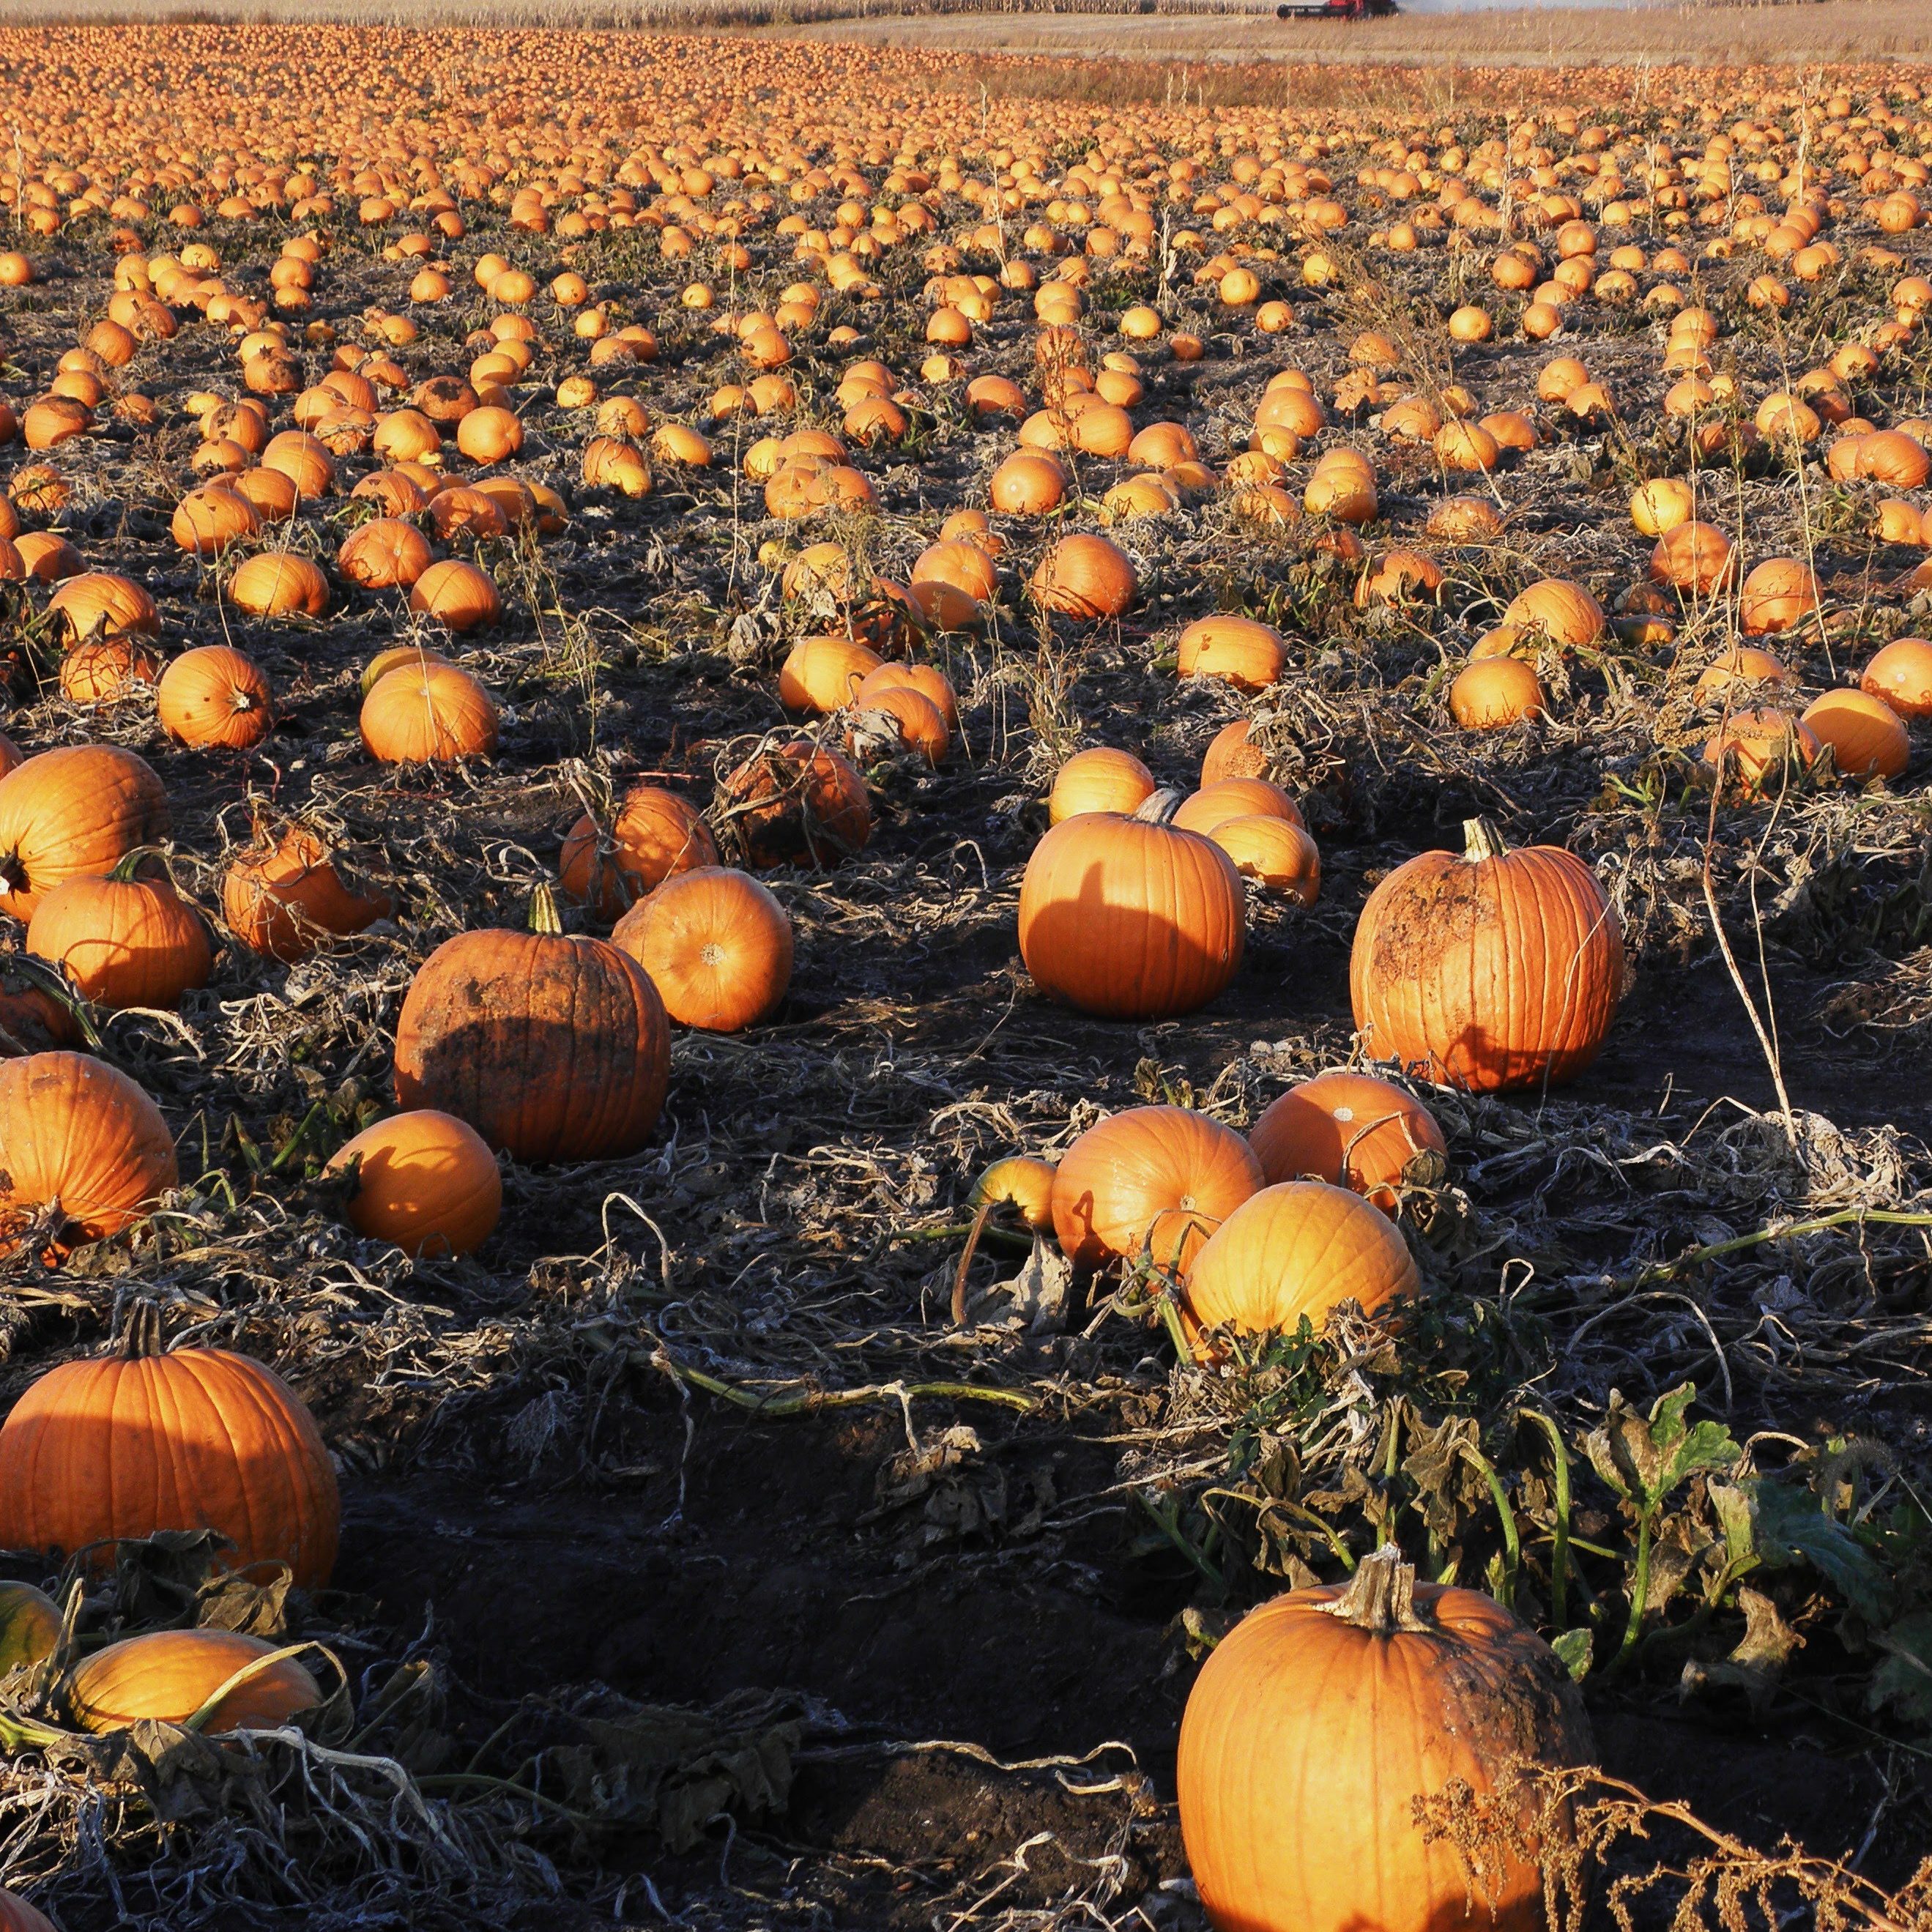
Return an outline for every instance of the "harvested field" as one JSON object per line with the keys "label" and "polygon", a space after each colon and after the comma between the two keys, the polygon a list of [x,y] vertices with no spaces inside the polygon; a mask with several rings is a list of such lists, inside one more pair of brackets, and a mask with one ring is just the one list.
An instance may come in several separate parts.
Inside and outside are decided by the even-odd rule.
{"label": "harvested field", "polygon": [[[71,1932],[270,1926],[1096,1928],[1495,1924],[1465,1884],[1520,1883],[1512,1924],[1564,1926],[1928,1928],[1932,1902],[1932,112],[1912,68],[1326,71],[1286,103],[1234,68],[1185,100],[1119,68],[791,40],[314,25],[0,30],[12,157],[0,147],[0,599],[10,705],[0,754],[0,1882]],[[1472,1724],[1378,1706],[1423,1766],[1351,1811],[1180,1749],[1183,1712],[1267,1712],[1293,1661],[1238,1678],[1258,1606],[1346,1583],[1364,1644],[1468,1642],[1495,1691]],[[1282,1719],[1342,1780],[1384,1762],[1309,1689]],[[1286,1848],[1255,1912],[1215,1852],[1220,1831]],[[1287,1142],[1291,1091],[1334,1144]]]}

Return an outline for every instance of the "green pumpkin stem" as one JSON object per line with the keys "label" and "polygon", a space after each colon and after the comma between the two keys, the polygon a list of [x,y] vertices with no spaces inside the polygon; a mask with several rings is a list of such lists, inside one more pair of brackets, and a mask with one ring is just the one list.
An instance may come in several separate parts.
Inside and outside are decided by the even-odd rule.
{"label": "green pumpkin stem", "polygon": [[136,882],[141,878],[140,868],[149,860],[158,856],[158,848],[142,845],[131,849],[115,865],[106,876],[109,882],[122,884]]}
{"label": "green pumpkin stem", "polygon": [[561,936],[563,929],[554,892],[547,883],[538,885],[531,898],[527,926],[531,932],[547,936]]}
{"label": "green pumpkin stem", "polygon": [[1379,1636],[1430,1630],[1434,1625],[1419,1613],[1414,1605],[1415,1569],[1402,1558],[1400,1549],[1391,1544],[1362,1559],[1346,1591],[1320,1607],[1358,1629]]}
{"label": "green pumpkin stem", "polygon": [[1504,856],[1508,849],[1492,821],[1480,817],[1465,820],[1462,828],[1465,841],[1464,860],[1472,864]]}
{"label": "green pumpkin stem", "polygon": [[1154,792],[1132,815],[1138,821],[1163,826],[1169,824],[1186,796],[1178,789],[1163,788]]}

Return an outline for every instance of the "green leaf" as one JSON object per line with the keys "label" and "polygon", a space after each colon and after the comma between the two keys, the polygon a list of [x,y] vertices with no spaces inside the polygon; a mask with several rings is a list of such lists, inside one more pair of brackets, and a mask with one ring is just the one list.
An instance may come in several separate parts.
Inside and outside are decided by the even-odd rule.
{"label": "green leaf", "polygon": [[1768,1569],[1789,1568],[1802,1561],[1819,1574],[1866,1622],[1878,1627],[1888,1622],[1896,1605],[1893,1580],[1852,1528],[1827,1513],[1808,1486],[1784,1478],[1750,1478],[1736,1487],[1748,1505],[1752,1546],[1760,1562]]}
{"label": "green leaf", "polygon": [[1901,1618],[1888,1632],[1873,1635],[1874,1643],[1886,1654],[1885,1660],[1873,1672],[1868,1690],[1868,1704],[1874,1710],[1889,1704],[1900,1718],[1922,1724],[1932,1724],[1932,1611],[1919,1610]]}
{"label": "green leaf", "polygon": [[1688,1425],[1685,1412],[1697,1396],[1696,1385],[1687,1383],[1658,1398],[1645,1418],[1625,1403],[1620,1392],[1613,1391],[1604,1424],[1586,1439],[1586,1448],[1598,1476],[1643,1516],[1652,1515],[1677,1488],[1695,1474],[1729,1470],[1742,1458],[1742,1451],[1723,1424],[1708,1420]]}
{"label": "green leaf", "polygon": [[1578,1627],[1562,1632],[1552,1640],[1551,1647],[1574,1682],[1581,1682],[1588,1675],[1592,1663],[1593,1635],[1587,1628]]}

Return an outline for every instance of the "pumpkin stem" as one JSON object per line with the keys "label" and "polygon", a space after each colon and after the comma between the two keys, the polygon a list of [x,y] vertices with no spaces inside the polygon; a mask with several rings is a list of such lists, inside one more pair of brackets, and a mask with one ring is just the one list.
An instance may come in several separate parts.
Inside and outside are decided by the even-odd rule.
{"label": "pumpkin stem", "polygon": [[1504,856],[1508,849],[1492,821],[1481,817],[1464,820],[1465,861],[1472,864]]}
{"label": "pumpkin stem", "polygon": [[560,936],[563,930],[554,892],[548,884],[539,884],[532,895],[527,925],[532,932],[547,936]]}
{"label": "pumpkin stem", "polygon": [[131,849],[115,865],[106,876],[109,882],[122,884],[134,882],[141,878],[141,868],[149,860],[160,856],[159,848],[142,845]]}
{"label": "pumpkin stem", "polygon": [[1184,794],[1176,788],[1157,789],[1131,816],[1137,821],[1164,826],[1170,823],[1184,800]]}
{"label": "pumpkin stem", "polygon": [[1434,1623],[1419,1613],[1414,1606],[1414,1568],[1403,1560],[1399,1549],[1391,1544],[1362,1559],[1346,1589],[1340,1596],[1319,1606],[1322,1610],[1373,1635],[1388,1636],[1399,1631],[1420,1632],[1433,1629]]}
{"label": "pumpkin stem", "polygon": [[156,1357],[164,1352],[160,1312],[157,1303],[143,1296],[130,1302],[121,1340],[121,1352],[124,1359],[134,1360]]}

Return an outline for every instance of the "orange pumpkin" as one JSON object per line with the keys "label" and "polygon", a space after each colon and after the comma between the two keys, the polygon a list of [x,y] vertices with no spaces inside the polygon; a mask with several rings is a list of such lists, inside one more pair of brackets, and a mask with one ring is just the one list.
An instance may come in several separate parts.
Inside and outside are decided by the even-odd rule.
{"label": "orange pumpkin", "polygon": [[255,616],[271,617],[298,614],[320,617],[327,612],[330,595],[327,580],[319,567],[309,557],[290,551],[262,551],[246,559],[236,571],[227,586],[230,599],[238,609]]}
{"label": "orange pumpkin", "polygon": [[1504,613],[1503,626],[1518,634],[1541,633],[1560,647],[1574,648],[1594,644],[1607,627],[1605,615],[1597,600],[1583,586],[1564,579],[1545,579],[1532,585],[1514,598]]}
{"label": "orange pumpkin", "polygon": [[437,621],[454,633],[463,634],[496,623],[502,614],[501,601],[493,579],[475,566],[458,559],[446,559],[428,566],[410,586],[410,610]]}
{"label": "orange pumpkin", "polygon": [[159,1630],[122,1640],[86,1658],[74,1672],[67,1690],[81,1727],[100,1734],[123,1730],[144,1720],[182,1725],[219,1696],[200,1726],[209,1736],[244,1729],[275,1729],[324,1701],[321,1687],[298,1658],[286,1656],[264,1666],[261,1660],[276,1657],[277,1646],[267,1640],[230,1630],[210,1628]]}
{"label": "orange pumpkin", "polygon": [[1319,850],[1307,831],[1296,821],[1276,814],[1244,814],[1220,820],[1208,830],[1208,836],[1230,857],[1239,874],[1263,890],[1291,896],[1304,906],[1314,904],[1318,896],[1321,873]]}
{"label": "orange pumpkin", "polygon": [[345,578],[367,589],[412,588],[431,564],[434,557],[427,539],[414,526],[397,518],[379,518],[361,526],[345,539],[338,551],[337,566]]}
{"label": "orange pumpkin", "polygon": [[170,664],[160,680],[156,696],[158,720],[169,735],[188,745],[245,751],[261,742],[273,724],[272,691],[268,678],[253,660],[229,646],[203,646],[188,651]]}
{"label": "orange pumpkin", "polygon": [[858,639],[829,634],[805,637],[792,647],[779,670],[779,699],[788,710],[822,713],[838,710],[850,704],[866,676],[880,664],[879,655]]}
{"label": "orange pumpkin", "polygon": [[466,671],[440,659],[422,658],[388,670],[370,688],[361,709],[359,725],[362,742],[371,757],[386,764],[453,762],[492,754],[496,746],[500,724],[498,706],[488,691]]}
{"label": "orange pumpkin", "polygon": [[767,1020],[782,1004],[790,983],[794,959],[793,926],[784,908],[766,887],[742,872],[712,865],[681,872],[659,886],[623,916],[613,932],[611,942],[638,961],[662,996],[670,1017],[679,1024],[711,1031],[736,1032]]}
{"label": "orange pumpkin", "polygon": [[29,758],[0,778],[0,910],[24,920],[30,919],[44,894],[65,880],[83,875],[104,876],[134,849],[164,839],[170,828],[170,813],[160,780],[142,759],[118,746],[78,746],[58,748]]}
{"label": "orange pumpkin", "polygon": [[1740,625],[1746,635],[1762,635],[1789,629],[1819,605],[1819,590],[1811,568],[1800,560],[1774,557],[1757,565],[1745,578],[1740,593]]}
{"label": "orange pumpkin", "polygon": [[51,889],[39,903],[27,928],[26,950],[60,968],[83,996],[110,1010],[134,1006],[173,1010],[187,990],[206,985],[212,970],[212,952],[207,931],[199,914],[182,901],[169,877],[143,878],[134,868],[142,863],[137,853],[122,861],[106,878],[75,877]]}
{"label": "orange pumpkin", "polygon": [[1274,817],[1298,826],[1304,824],[1302,812],[1286,791],[1264,778],[1237,778],[1220,780],[1186,796],[1174,810],[1171,823],[1178,828],[1208,835],[1228,820],[1254,815]]}
{"label": "orange pumpkin", "polygon": [[1122,616],[1132,604],[1138,592],[1138,580],[1132,566],[1124,554],[1103,537],[1077,533],[1060,539],[1052,547],[1034,571],[1030,586],[1033,596],[1045,610],[1083,622],[1098,622]]}
{"label": "orange pumpkin", "polygon": [[230,931],[253,951],[290,963],[308,956],[324,938],[358,932],[394,910],[387,895],[356,893],[344,883],[322,839],[304,826],[293,826],[278,837],[259,830],[255,842],[232,862],[223,881],[223,916]]}
{"label": "orange pumpkin", "polygon": [[[1876,653],[1860,677],[1861,688],[1883,700],[1904,718],[1932,718],[1932,641],[1911,636],[1894,639]],[[4,796],[4,783],[0,783],[0,796]]]}
{"label": "orange pumpkin", "polygon": [[1130,818],[1104,813],[1080,814],[1052,827],[1034,850],[1024,874],[1018,910],[1019,946],[1027,968],[1042,992],[1089,1013],[1106,1018],[1154,1019],[1192,1011],[1220,994],[1238,970],[1244,946],[1245,904],[1240,879],[1228,856],[1209,839],[1166,824],[1178,800],[1171,794],[1157,794]]}
{"label": "orange pumpkin", "polygon": [[1210,743],[1202,763],[1200,783],[1203,790],[1226,778],[1268,777],[1270,768],[1267,754],[1251,740],[1250,721],[1240,718],[1221,728]]}
{"label": "orange pumpkin", "polygon": [[871,837],[873,817],[863,780],[839,753],[802,740],[765,746],[728,775],[722,788],[722,817],[740,843],[750,865],[760,868],[784,864],[831,865],[863,849]]}
{"label": "orange pumpkin", "polygon": [[668,1024],[662,999],[637,963],[606,941],[562,934],[549,890],[538,889],[527,932],[494,929],[460,934],[441,945],[415,975],[398,1019],[394,1066],[397,1100],[404,1108],[436,1108],[470,1124],[490,1145],[529,1164],[620,1158],[640,1150],[656,1127],[667,1094],[670,1059]]}
{"label": "orange pumpkin", "polygon": [[1093,1267],[1148,1252],[1156,1266],[1184,1276],[1208,1238],[1263,1184],[1258,1160],[1239,1134],[1205,1116],[1177,1106],[1134,1108],[1108,1118],[1080,1136],[1062,1157],[1054,1172],[1050,1209],[1056,1237],[1064,1253],[1078,1266]]}
{"label": "orange pumpkin", "polygon": [[399,1246],[413,1258],[427,1255],[460,1257],[476,1251],[494,1230],[502,1210],[502,1179],[496,1157],[469,1124],[436,1109],[422,1108],[398,1114],[365,1128],[338,1150],[323,1171],[328,1177],[354,1175],[354,1186],[344,1208],[357,1233]]}
{"label": "orange pumpkin", "polygon": [[164,1531],[213,1528],[234,1544],[234,1564],[286,1563],[304,1589],[322,1587],[333,1570],[340,1532],[340,1503],[331,1460],[306,1407],[280,1378],[258,1361],[224,1350],[194,1347],[152,1354],[152,1328],[137,1318],[122,1352],[61,1364],[34,1382],[0,1427],[0,1538],[10,1548],[71,1552],[108,1539],[142,1538]]}
{"label": "orange pumpkin", "polygon": [[[1426,1838],[1414,1804],[1460,1782],[1480,1799],[1492,1798],[1520,1760],[1559,1768],[1591,1762],[1595,1750],[1580,1694],[1549,1648],[1486,1594],[1420,1582],[1393,1544],[1362,1559],[1351,1582],[1290,1592],[1250,1613],[1216,1646],[1192,1687],[1181,1725],[1176,1772],[1184,1848],[1210,1922],[1232,1932],[1541,1932],[1545,1896],[1535,1844],[1489,1853],[1474,1876],[1455,1841]],[[1534,1799],[1516,1800],[1512,1822],[1532,1833],[1538,1822]]]}
{"label": "orange pumpkin", "polygon": [[1498,730],[1544,712],[1546,699],[1534,668],[1515,657],[1499,656],[1474,658],[1459,673],[1450,687],[1448,700],[1452,716],[1464,730]]}
{"label": "orange pumpkin", "polygon": [[0,1888],[0,1932],[56,1932],[50,1921],[28,1902],[13,1892]]}
{"label": "orange pumpkin", "polygon": [[1909,732],[1900,716],[1882,700],[1862,689],[1840,688],[1825,692],[1806,709],[1800,722],[1832,753],[1836,769],[1849,776],[1864,779],[1875,776],[1892,779],[1902,775],[1910,761],[1911,748]]}
{"label": "orange pumpkin", "polygon": [[1820,742],[1808,726],[1780,709],[1764,707],[1736,712],[1707,740],[1700,751],[1700,763],[1712,777],[1729,774],[1746,790],[1776,790],[1791,777],[1809,770],[1821,750]]}
{"label": "orange pumpkin", "polygon": [[136,638],[124,636],[94,638],[74,647],[60,661],[59,682],[62,695],[76,705],[110,702],[131,694],[138,686],[153,686],[162,674],[163,663],[158,653]]}
{"label": "orange pumpkin", "polygon": [[1066,819],[1087,813],[1102,812],[1129,814],[1138,811],[1156,790],[1155,780],[1144,764],[1131,753],[1112,748],[1095,747],[1076,753],[1060,767],[1048,796],[1049,823],[1056,826]]}
{"label": "orange pumpkin", "polygon": [[976,1209],[1008,1208],[1016,1212],[1027,1226],[1040,1232],[1052,1227],[1052,1192],[1056,1171],[1054,1164],[1034,1156],[1013,1155],[994,1160],[977,1177],[969,1193],[968,1204]]}
{"label": "orange pumpkin", "polygon": [[131,580],[114,573],[86,572],[64,576],[50,600],[48,609],[70,641],[78,642],[94,636],[157,636],[160,631],[159,613],[149,593]]}
{"label": "orange pumpkin", "polygon": [[1589,868],[1561,848],[1537,847],[1510,852],[1483,820],[1467,821],[1464,853],[1426,852],[1400,866],[1376,887],[1361,913],[1351,953],[1351,995],[1357,1026],[1368,1052],[1423,1070],[1427,1077],[1478,1092],[1568,1082],[1585,1070],[1599,1052],[1620,1000],[1624,962],[1620,923]]}
{"label": "orange pumpkin", "polygon": [[1280,633],[1271,626],[1256,620],[1234,616],[1216,616],[1196,620],[1183,630],[1177,646],[1177,669],[1180,676],[1220,679],[1243,690],[1259,690],[1278,682],[1286,665],[1286,651]]}
{"label": "orange pumpkin", "polygon": [[1281,1094],[1262,1114],[1248,1135],[1268,1185],[1312,1177],[1352,1190],[1391,1214],[1396,1204],[1395,1184],[1418,1154],[1446,1156],[1446,1143],[1433,1117],[1423,1104],[1388,1082],[1365,1075],[1337,1071],[1316,1077]]}

